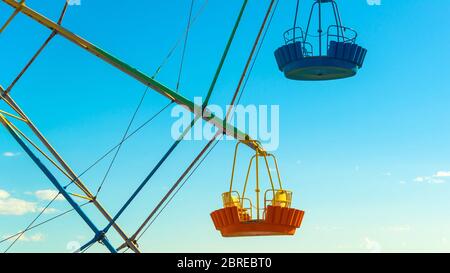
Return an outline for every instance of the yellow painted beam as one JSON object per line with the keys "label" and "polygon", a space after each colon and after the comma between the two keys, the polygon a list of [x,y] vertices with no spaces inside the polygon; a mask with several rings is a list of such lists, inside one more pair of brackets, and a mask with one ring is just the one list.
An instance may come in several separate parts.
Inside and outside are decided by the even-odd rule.
{"label": "yellow painted beam", "polygon": [[108,53],[86,40],[82,38],[30,8],[14,0],[1,0],[5,3],[16,9],[20,7],[19,11],[48,28],[56,32],[60,35],[91,53],[106,62],[139,81],[150,88],[163,95],[169,99],[183,106],[196,115],[201,115],[204,120],[213,124],[226,134],[233,137],[238,140],[246,141],[245,143],[254,150],[262,148],[254,145],[256,142],[247,134],[242,132],[227,122],[211,113],[208,109],[205,109],[203,116],[202,113],[202,106],[194,103],[177,92],[162,84],[156,80]]}

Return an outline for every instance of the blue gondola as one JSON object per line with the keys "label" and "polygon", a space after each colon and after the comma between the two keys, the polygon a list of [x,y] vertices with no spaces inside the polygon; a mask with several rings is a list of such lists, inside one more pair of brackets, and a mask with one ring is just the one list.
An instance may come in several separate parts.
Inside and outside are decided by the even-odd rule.
{"label": "blue gondola", "polygon": [[[294,28],[288,30],[284,34],[285,45],[279,48],[275,52],[275,57],[279,68],[285,75],[288,79],[308,81],[333,80],[351,77],[356,75],[358,71],[363,65],[367,50],[356,43],[357,31],[342,25],[340,14],[335,0],[314,0],[311,10],[306,31],[305,33],[302,28],[296,26],[297,22],[299,0],[298,0],[294,25]],[[322,48],[323,41],[322,18],[322,5],[326,3],[331,4],[335,19],[335,25],[328,26],[326,37],[326,54]],[[319,28],[317,36],[310,35],[309,32],[312,16],[316,7],[318,7]],[[312,38],[318,38],[316,53],[312,42]]]}

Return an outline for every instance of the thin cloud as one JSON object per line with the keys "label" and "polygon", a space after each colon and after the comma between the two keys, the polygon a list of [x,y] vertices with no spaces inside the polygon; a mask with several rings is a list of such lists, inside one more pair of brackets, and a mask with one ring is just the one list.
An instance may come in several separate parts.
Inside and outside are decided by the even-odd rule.
{"label": "thin cloud", "polygon": [[4,152],[2,155],[5,157],[16,157],[20,155],[20,153],[9,152],[8,150],[8,152]]}
{"label": "thin cloud", "polygon": [[365,241],[365,246],[368,251],[372,253],[378,253],[382,252],[382,247],[380,243],[371,239],[367,237],[363,240]]}
{"label": "thin cloud", "polygon": [[450,171],[441,171],[437,172],[434,176],[437,177],[450,177]]}
{"label": "thin cloud", "polygon": [[58,201],[63,201],[65,200],[63,196],[62,195],[58,195],[59,192],[55,190],[47,189],[45,190],[39,190],[34,193],[34,194],[39,200],[44,201],[49,201],[53,200],[57,195],[59,196],[55,199]]}
{"label": "thin cloud", "polygon": [[447,182],[447,181],[450,177],[450,171],[438,171],[438,172],[430,176],[419,176],[414,179],[415,182],[433,184],[443,184]]}
{"label": "thin cloud", "polygon": [[444,184],[446,181],[443,179],[439,178],[435,176],[419,176],[414,179],[414,182],[424,183],[433,184]]}
{"label": "thin cloud", "polygon": [[45,237],[43,234],[39,233],[38,233],[36,234],[35,234],[31,236],[30,237],[30,241],[35,242],[39,242],[44,241]]}
{"label": "thin cloud", "polygon": [[[22,216],[31,213],[35,213],[39,212],[43,210],[43,208],[39,207],[37,202],[32,202],[25,200],[12,197],[10,193],[4,190],[0,189],[0,215],[9,216]],[[47,208],[44,214],[50,214],[58,212],[58,210],[51,208]],[[46,197],[43,194],[42,197]]]}
{"label": "thin cloud", "polygon": [[9,240],[14,240],[18,238],[18,241],[25,242],[41,242],[45,240],[45,236],[41,233],[37,233],[30,236],[25,235],[27,234],[18,235],[14,237],[10,238],[12,235],[7,235],[3,236],[3,239],[5,239],[9,238],[11,239]]}
{"label": "thin cloud", "polygon": [[380,228],[384,231],[398,233],[402,233],[411,231],[411,226],[407,225],[398,225],[394,226],[389,226]]}
{"label": "thin cloud", "polygon": [[4,190],[0,190],[0,215],[8,215],[19,216],[24,215],[29,213],[33,213],[37,211],[37,205],[36,203],[23,200],[11,197],[10,193]]}
{"label": "thin cloud", "polygon": [[10,197],[10,195],[7,191],[3,190],[0,189],[0,199],[6,199]]}

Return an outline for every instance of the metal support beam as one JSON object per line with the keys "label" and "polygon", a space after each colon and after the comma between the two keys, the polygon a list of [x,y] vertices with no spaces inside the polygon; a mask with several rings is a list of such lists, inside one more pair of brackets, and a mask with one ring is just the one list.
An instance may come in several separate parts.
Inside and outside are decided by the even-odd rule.
{"label": "metal support beam", "polygon": [[[170,189],[166,194],[156,206],[134,234],[132,235],[131,239],[135,242],[140,235],[144,230],[147,225],[153,218],[163,206],[191,170],[207,151],[214,141],[221,135],[220,130],[207,144],[187,168]],[[233,110],[233,106],[235,105],[238,93],[241,89],[243,83],[246,76],[257,47],[260,42],[261,37],[263,32],[265,28],[269,17],[275,3],[275,0],[272,0],[266,13],[266,15],[260,28],[258,34],[256,38],[244,69],[241,75],[241,78],[235,91],[226,115],[226,120],[228,120]],[[247,1],[244,1],[242,9],[240,15],[241,16],[247,4]],[[260,143],[254,143],[253,146],[257,147],[261,147]],[[194,119],[191,123],[191,128],[197,120],[198,119]],[[255,153],[259,153],[262,149],[257,149]],[[208,93],[208,100],[210,97],[211,93]],[[174,143],[175,147],[176,147],[177,143]],[[187,132],[185,131],[182,136]],[[216,83],[213,81],[213,85]],[[244,142],[238,142],[241,143],[246,143]],[[206,105],[208,102],[206,100]]]}
{"label": "metal support beam", "polygon": [[[60,166],[65,172],[73,183],[91,200],[93,204],[100,212],[105,218],[109,222],[113,221],[111,216],[79,178],[79,177],[70,167],[62,157],[55,149],[23,111],[20,107],[12,98],[9,94],[6,94],[5,90],[0,85],[0,98],[4,100],[24,121],[31,130],[52,155],[61,166]],[[129,238],[117,223],[113,223],[113,227],[117,232],[120,236],[134,252],[139,253],[140,251],[137,246],[130,241]]]}
{"label": "metal support beam", "polygon": [[21,8],[24,4],[25,0],[21,0],[18,4],[19,4],[19,6],[7,20],[4,24],[0,29],[0,34],[5,30],[12,21],[19,13]]}
{"label": "metal support beam", "polygon": [[[227,54],[226,53],[230,48],[232,39],[236,31],[248,0],[244,0],[239,16],[232,33],[221,61],[206,98],[204,105],[200,106],[193,103],[184,98],[177,93],[166,88],[151,78],[136,70],[100,49],[95,46],[71,33],[60,26],[61,20],[56,23],[52,22],[41,15],[31,10],[22,3],[19,10],[34,19],[48,27],[52,30],[52,38],[56,33],[66,38],[128,74],[152,88],[161,93],[170,99],[186,107],[196,114],[193,124],[202,116],[207,117],[213,115],[205,108],[210,97]],[[9,88],[6,92],[1,88],[1,94],[6,102],[19,114],[56,159],[61,165],[64,170],[74,182],[84,193],[88,198],[92,198],[94,204],[106,218],[110,224],[106,230],[110,227],[114,227],[125,241],[126,245],[136,252],[139,252],[135,243],[127,237],[114,220],[103,208],[67,164],[49,143],[8,94]],[[214,120],[219,128],[228,128],[227,132],[239,138],[249,139],[248,136],[240,132],[235,128],[213,117],[206,120],[211,119],[214,124]],[[171,152],[181,141],[181,137],[168,152],[168,156]],[[4,1],[14,7],[16,4],[20,4],[15,1]],[[162,159],[161,164],[166,160]],[[158,165],[155,170],[159,167]]]}
{"label": "metal support beam", "polygon": [[73,208],[80,216],[93,232],[98,240],[104,244],[111,253],[116,253],[116,249],[114,248],[106,237],[101,235],[104,234],[101,232],[87,215],[64,188],[50,171],[39,159],[31,150],[21,138],[17,132],[13,128],[10,124],[8,120],[0,113],[0,122],[7,130],[16,141],[34,162],[57,189],[64,197]]}
{"label": "metal support beam", "polygon": [[196,115],[201,116],[204,120],[213,124],[221,131],[228,135],[233,137],[238,140],[245,140],[249,147],[255,150],[261,147],[254,146],[255,143],[249,135],[239,130],[225,120],[222,119],[216,116],[207,109],[203,109],[202,105],[197,105],[193,102],[149,76],[110,54],[86,40],[76,35],[67,29],[61,26],[30,8],[14,0],[1,0],[15,9],[20,8],[20,12],[28,16],[39,23],[56,32],[61,36],[65,38],[94,55],[113,66],[169,99],[181,105]]}
{"label": "metal support beam", "polygon": [[[247,145],[254,150],[258,150],[262,149],[261,145],[257,142],[252,140],[250,136],[240,131],[233,126],[227,123],[227,119],[223,120],[213,115],[206,107],[216,80],[217,80],[218,73],[214,79],[208,94],[204,105],[196,105],[193,102],[136,69],[80,37],[77,36],[61,26],[60,22],[56,23],[50,20],[24,5],[14,0],[2,0],[2,1],[35,20],[41,24],[52,30],[52,37],[56,34],[60,35],[91,53],[106,62],[171,100],[183,106],[195,114],[195,118],[192,123],[191,126],[201,117],[205,120],[215,125],[222,132],[239,140],[244,140]],[[78,187],[85,193],[88,198],[92,198],[94,204],[110,223],[103,231],[107,231],[110,227],[114,227],[122,238],[125,240],[125,244],[135,252],[139,252],[137,245],[134,241],[134,237],[129,239],[116,223],[116,219],[121,215],[120,211],[113,219],[98,202],[92,194],[65,162],[18,106],[3,88],[0,88],[1,95],[0,100],[3,99],[14,109],[47,148]],[[177,146],[179,141],[174,144],[173,150]],[[242,8],[239,19],[242,16],[243,8]],[[101,233],[95,235],[100,238]],[[231,44],[227,44],[227,51],[230,45]],[[248,0],[245,0],[244,8]],[[223,58],[219,67],[223,64]],[[235,27],[233,34],[236,30]]]}
{"label": "metal support beam", "polygon": [[[200,118],[200,116],[195,116],[189,125],[172,145],[169,149],[163,156],[146,178],[127,201],[119,211],[114,218],[114,222],[109,223],[105,228],[103,232],[107,232],[110,229],[112,224],[116,221],[127,208],[162,165],[169,157]],[[220,75],[226,59],[227,57],[238,28],[241,22],[243,15],[248,3],[248,0],[244,0],[238,16],[235,23],[232,31],[229,38],[214,76],[211,84],[206,95],[206,98],[202,106],[202,113],[208,105],[210,99],[214,90],[218,79]],[[137,245],[136,239],[137,237],[136,233],[140,233],[141,227],[137,231],[130,239],[133,243]],[[127,245],[125,244],[119,248],[119,250]]]}

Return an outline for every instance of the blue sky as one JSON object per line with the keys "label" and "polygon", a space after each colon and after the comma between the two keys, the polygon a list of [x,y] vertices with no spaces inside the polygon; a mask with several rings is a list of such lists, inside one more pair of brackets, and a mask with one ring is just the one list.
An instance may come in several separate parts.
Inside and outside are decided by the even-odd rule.
{"label": "blue sky", "polygon": [[[448,65],[450,33],[446,23],[450,8],[449,1],[401,0],[382,0],[380,6],[369,6],[365,0],[339,1],[344,23],[358,30],[360,44],[369,49],[364,67],[355,78],[330,82],[298,82],[286,80],[278,70],[272,52],[282,44],[282,33],[292,25],[295,0],[287,0],[280,3],[241,104],[280,105],[280,146],[276,153],[286,186],[294,191],[294,205],[306,211],[303,225],[295,237],[222,239],[213,227],[209,213],[221,206],[220,194],[227,190],[235,142],[222,142],[141,240],[142,250],[149,252],[258,252],[287,251],[291,252],[450,251],[450,222],[448,218],[450,181],[445,172],[450,171],[450,128],[447,124],[450,116],[450,69]],[[81,172],[119,140],[145,88],[140,84],[60,37],[56,37],[14,90],[13,96],[77,172]],[[67,28],[149,74],[153,73],[185,28],[190,1],[135,1],[129,4],[122,1],[82,0],[82,6],[71,6],[63,23]],[[189,98],[205,95],[242,2],[212,0],[193,27],[189,41],[180,92]],[[45,190],[52,189],[51,185],[4,130],[0,130],[0,204],[23,204],[27,213],[19,215],[0,214],[0,236],[12,234],[24,228],[45,203]],[[167,111],[125,145],[100,197],[102,202],[112,213],[116,212],[171,144],[170,128],[174,120]],[[50,32],[25,16],[19,16],[0,37],[1,85],[7,86]],[[131,234],[159,199],[206,142],[189,142],[183,143],[118,222]],[[211,102],[222,105],[227,104],[236,85],[268,1],[251,0]],[[91,235],[85,224],[74,214],[32,232],[12,250],[19,252],[66,252],[69,242],[89,240]],[[159,95],[150,91],[135,124],[140,124],[168,102]],[[171,87],[175,87],[181,52],[179,48],[157,79]],[[65,1],[46,1],[28,0],[27,4],[54,20]],[[86,184],[95,191],[106,170],[108,161],[104,161],[84,177]],[[0,21],[6,20],[12,10],[4,4],[0,4]],[[310,1],[303,0],[301,25],[305,25]],[[89,207],[88,212],[101,226],[106,223]],[[61,200],[52,208],[61,212],[69,207]],[[119,244],[118,237],[111,235],[112,243]],[[104,251],[104,247],[96,246],[91,251]],[[197,0],[197,10],[203,1]]]}

